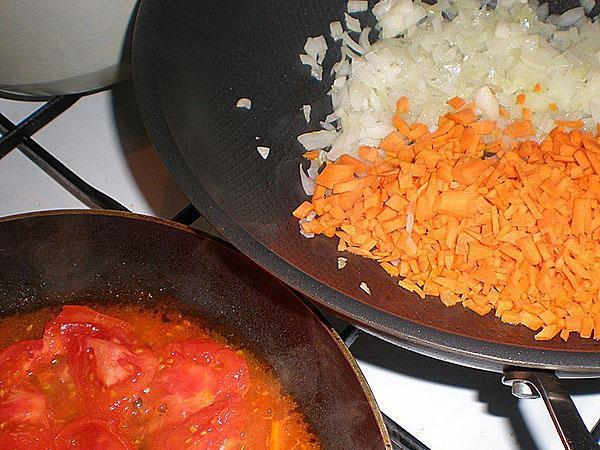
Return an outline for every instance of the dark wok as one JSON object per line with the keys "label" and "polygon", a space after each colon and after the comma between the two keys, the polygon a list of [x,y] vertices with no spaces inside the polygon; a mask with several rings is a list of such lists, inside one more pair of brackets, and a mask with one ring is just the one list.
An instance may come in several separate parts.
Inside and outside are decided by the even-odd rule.
{"label": "dark wok", "polygon": [[171,295],[181,301],[183,312],[201,317],[232,341],[250,349],[272,367],[287,391],[292,394],[328,449],[378,449],[391,448],[381,417],[370,392],[355,363],[337,336],[328,329],[310,309],[283,285],[239,254],[189,228],[161,220],[129,214],[85,211],[26,214],[0,220],[0,317],[44,307],[74,302],[92,304],[102,302],[129,301],[152,307]]}
{"label": "dark wok", "polygon": [[[324,307],[343,316],[362,327],[406,347],[450,361],[499,372],[510,366],[557,370],[563,376],[600,376],[600,346],[597,341],[572,337],[567,344],[558,339],[548,342],[535,342],[531,331],[523,327],[507,326],[491,315],[481,318],[461,307],[447,308],[435,298],[421,300],[400,288],[375,263],[350,255],[348,266],[340,272],[336,266],[336,242],[322,237],[303,239],[290,213],[305,197],[299,181],[298,168],[303,150],[295,136],[318,126],[318,119],[307,125],[300,109],[303,104],[313,104],[313,116],[321,119],[331,106],[326,98],[327,79],[321,84],[310,78],[308,68],[301,65],[298,57],[307,36],[328,35],[328,22],[342,18],[346,0],[319,1],[306,0],[202,2],[191,0],[180,0],[175,8],[170,1],[142,0],[134,34],[134,78],[138,100],[147,129],[165,163],[194,204],[228,240],[265,268]],[[235,109],[239,97],[250,97],[254,104],[250,111]],[[272,147],[266,162],[257,153],[256,144]],[[367,281],[372,293],[368,295],[359,289],[360,281]],[[333,58],[330,54],[324,65],[329,68]]]}

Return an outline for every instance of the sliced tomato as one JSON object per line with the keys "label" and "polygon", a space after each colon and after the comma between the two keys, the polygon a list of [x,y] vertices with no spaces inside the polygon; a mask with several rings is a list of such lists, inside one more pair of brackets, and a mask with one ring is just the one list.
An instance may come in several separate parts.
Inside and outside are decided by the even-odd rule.
{"label": "sliced tomato", "polygon": [[51,360],[50,354],[44,346],[44,342],[41,340],[30,340],[17,342],[0,351],[0,389],[10,389],[23,384],[39,369],[45,367]]}
{"label": "sliced tomato", "polygon": [[152,380],[158,366],[158,359],[150,349],[144,345],[135,337],[132,327],[126,322],[81,306],[65,306],[62,311],[46,328],[44,336],[48,346],[54,354],[66,354],[70,372],[82,398],[85,412],[93,417],[99,417],[116,423],[123,419],[124,414],[132,411],[131,404],[139,398]]}
{"label": "sliced tomato", "polygon": [[69,367],[82,396],[88,414],[117,422],[126,414],[132,411],[132,403],[142,396],[143,391],[147,389],[153,379],[158,366],[158,359],[151,350],[141,344],[119,344],[111,340],[81,337],[70,341],[68,355]]}
{"label": "sliced tomato", "polygon": [[195,396],[205,391],[217,399],[233,393],[240,394],[246,391],[248,382],[248,367],[244,358],[231,349],[219,343],[203,339],[194,339],[167,345],[161,354],[162,366],[157,378],[157,382],[163,390],[170,394],[175,395],[183,399]]}
{"label": "sliced tomato", "polygon": [[70,305],[66,305],[55,319],[48,323],[45,329],[44,335],[44,339],[49,349],[52,354],[59,354],[64,353],[71,339],[86,336],[108,339],[115,339],[118,343],[127,342],[135,339],[132,328],[127,322],[98,312],[84,306]]}
{"label": "sliced tomato", "polygon": [[133,450],[135,447],[122,435],[113,427],[109,423],[95,419],[82,419],[69,424],[55,437],[53,445],[54,450],[78,449],[85,450]]}
{"label": "sliced tomato", "polygon": [[20,389],[9,392],[0,399],[0,423],[5,427],[16,427],[21,424],[33,425],[47,428],[48,424],[46,401],[44,395],[39,392],[28,391]]}
{"label": "sliced tomato", "polygon": [[231,349],[219,343],[203,339],[195,339],[167,345],[161,355],[161,365],[152,387],[152,407],[159,412],[150,423],[150,430],[169,424],[175,424],[216,402],[240,396],[248,389],[248,367],[244,358]]}
{"label": "sliced tomato", "polygon": [[216,403],[185,419],[175,426],[166,426],[159,429],[148,436],[146,440],[147,445],[150,450],[158,450],[162,449],[177,450],[190,448],[208,450],[226,450],[242,448],[244,432],[248,425],[248,414],[245,410],[244,404],[240,401],[225,401]]}

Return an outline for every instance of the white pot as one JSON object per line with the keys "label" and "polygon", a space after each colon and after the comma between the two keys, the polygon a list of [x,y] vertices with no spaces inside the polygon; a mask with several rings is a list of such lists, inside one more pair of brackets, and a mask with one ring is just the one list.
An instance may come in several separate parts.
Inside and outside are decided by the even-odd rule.
{"label": "white pot", "polygon": [[136,0],[0,0],[0,92],[11,94],[41,97],[98,90],[130,76],[130,49]]}

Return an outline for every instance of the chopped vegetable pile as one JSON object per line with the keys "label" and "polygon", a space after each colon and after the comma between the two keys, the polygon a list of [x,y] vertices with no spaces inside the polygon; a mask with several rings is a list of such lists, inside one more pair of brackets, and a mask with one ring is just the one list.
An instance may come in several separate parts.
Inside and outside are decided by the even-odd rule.
{"label": "chopped vegetable pile", "polygon": [[[423,123],[410,123],[409,98],[401,97],[397,102],[392,121],[393,129],[377,146],[359,146],[353,157],[346,153],[327,163],[317,177],[311,201],[304,201],[294,212],[304,235],[321,234],[339,239],[338,249],[376,260],[390,275],[403,277],[398,284],[422,297],[428,295],[439,296],[446,306],[460,303],[482,316],[492,312],[504,322],[524,325],[537,332],[535,340],[548,340],[558,335],[566,341],[572,331],[585,338],[600,339],[600,216],[600,136],[584,129],[582,120],[560,121],[540,143],[532,138],[536,135],[531,110],[525,105],[541,89],[536,84],[531,93],[518,95],[515,102],[520,107],[520,116],[513,119],[505,108],[498,108],[503,122],[483,118],[478,106],[455,96],[448,101],[451,111],[438,118],[436,130],[432,131]],[[304,155],[309,159],[320,158],[320,151],[309,151]]]}
{"label": "chopped vegetable pile", "polygon": [[[582,0],[582,7],[572,9],[561,15],[549,14],[548,2],[540,3],[536,0],[439,0],[432,5],[418,0],[381,0],[367,13],[354,13],[350,5],[343,21],[332,23],[328,42],[323,36],[311,37],[306,44],[302,62],[311,67],[311,73],[318,72],[318,80],[325,69],[320,66],[326,51],[333,52],[335,39],[341,43],[340,60],[332,67],[334,79],[329,93],[334,111],[311,139],[331,147],[326,158],[333,160],[361,145],[375,145],[392,130],[391,123],[395,101],[403,95],[411,98],[411,109],[408,120],[426,124],[432,130],[439,117],[449,111],[445,100],[456,95],[476,101],[484,117],[502,123],[503,117],[498,117],[498,106],[503,105],[515,118],[519,107],[511,102],[520,91],[530,91],[540,82],[538,95],[529,99],[528,105],[534,114],[532,121],[540,139],[551,130],[556,119],[581,120],[590,128],[600,121],[600,101],[597,95],[600,85],[600,21],[585,17],[585,11],[590,12],[590,3]],[[374,19],[376,23],[375,30],[365,25]],[[549,103],[554,103],[554,109],[547,108]]]}

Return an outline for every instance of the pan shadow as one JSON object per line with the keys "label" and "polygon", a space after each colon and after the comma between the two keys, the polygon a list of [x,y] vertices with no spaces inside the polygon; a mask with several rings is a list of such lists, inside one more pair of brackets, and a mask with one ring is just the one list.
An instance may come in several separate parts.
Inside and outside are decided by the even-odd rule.
{"label": "pan shadow", "polygon": [[[418,354],[401,348],[363,332],[351,349],[352,353],[356,358],[379,367],[412,377],[441,384],[469,389],[477,392],[479,401],[487,405],[487,412],[491,415],[508,418],[520,450],[541,450],[536,444],[520,412],[518,405],[519,400],[510,393],[510,389],[502,384],[500,374],[464,367],[448,363]],[[572,394],[597,393],[598,380],[590,379],[564,380],[562,385]],[[333,319],[338,329],[339,321]]]}
{"label": "pan shadow", "polygon": [[176,184],[169,173],[155,150],[146,133],[137,105],[131,80],[127,80],[114,86],[111,92],[111,97],[114,125],[117,131],[118,137],[132,176],[154,215],[170,218],[190,202]]}

